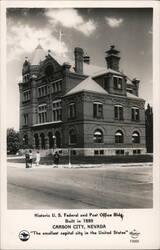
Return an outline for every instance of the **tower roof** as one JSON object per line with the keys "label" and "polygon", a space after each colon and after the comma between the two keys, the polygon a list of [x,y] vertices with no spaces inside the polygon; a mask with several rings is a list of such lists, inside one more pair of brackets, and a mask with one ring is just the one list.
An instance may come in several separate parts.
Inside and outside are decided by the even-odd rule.
{"label": "tower roof", "polygon": [[37,65],[41,62],[39,61],[43,61],[45,58],[45,52],[41,45],[39,44],[36,48],[33,54],[32,61],[31,60],[31,65]]}
{"label": "tower roof", "polygon": [[105,90],[90,77],[87,78],[81,82],[75,87],[69,91],[66,95],[66,96],[77,93],[83,91],[87,91],[94,92],[102,94],[108,94],[106,90]]}

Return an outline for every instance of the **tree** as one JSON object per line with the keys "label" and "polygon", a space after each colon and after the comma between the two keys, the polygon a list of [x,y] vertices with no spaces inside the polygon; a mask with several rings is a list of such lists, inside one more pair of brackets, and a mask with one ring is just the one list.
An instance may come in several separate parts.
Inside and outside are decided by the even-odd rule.
{"label": "tree", "polygon": [[20,145],[19,132],[15,131],[13,128],[9,128],[8,130],[7,128],[7,153],[14,154],[16,154],[20,147]]}
{"label": "tree", "polygon": [[153,153],[153,113],[152,108],[148,103],[147,108],[145,111],[145,118],[146,134],[146,142],[147,152],[149,153]]}

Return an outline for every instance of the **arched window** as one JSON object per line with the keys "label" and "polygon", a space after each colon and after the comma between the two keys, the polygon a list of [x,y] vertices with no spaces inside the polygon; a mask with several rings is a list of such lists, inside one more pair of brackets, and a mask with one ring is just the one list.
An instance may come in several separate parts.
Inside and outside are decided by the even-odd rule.
{"label": "arched window", "polygon": [[135,131],[134,131],[132,135],[132,143],[140,143],[140,136],[139,132]]}
{"label": "arched window", "polygon": [[123,133],[121,130],[118,130],[115,134],[115,143],[123,143],[124,142],[124,138]]}
{"label": "arched window", "polygon": [[71,144],[73,144],[77,143],[77,138],[76,131],[73,129],[69,131],[69,143]]}
{"label": "arched window", "polygon": [[103,133],[100,129],[96,129],[98,130],[95,130],[93,137],[94,144],[95,143],[102,143],[103,141]]}

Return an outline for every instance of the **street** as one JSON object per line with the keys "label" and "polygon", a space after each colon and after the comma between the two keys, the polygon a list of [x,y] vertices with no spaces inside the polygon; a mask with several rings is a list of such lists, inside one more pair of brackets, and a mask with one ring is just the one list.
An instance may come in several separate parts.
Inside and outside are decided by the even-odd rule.
{"label": "street", "polygon": [[30,169],[26,169],[24,164],[14,163],[8,163],[8,209],[83,209],[92,208],[90,209],[99,208],[152,208],[152,168],[151,164],[138,164],[140,165],[133,164],[129,166],[126,164],[116,165],[112,164],[92,167],[54,168],[51,166],[44,166],[34,167]]}

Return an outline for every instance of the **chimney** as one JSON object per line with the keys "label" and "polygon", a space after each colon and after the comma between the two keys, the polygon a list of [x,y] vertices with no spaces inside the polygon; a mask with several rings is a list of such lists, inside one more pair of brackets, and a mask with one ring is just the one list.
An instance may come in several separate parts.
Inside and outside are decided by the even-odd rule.
{"label": "chimney", "polygon": [[84,63],[89,64],[90,64],[90,58],[86,52],[85,55],[84,54],[83,59]]}
{"label": "chimney", "polygon": [[139,86],[140,80],[139,80],[135,78],[132,80],[132,83],[134,87],[134,92],[136,96],[138,96],[139,88]]}
{"label": "chimney", "polygon": [[110,49],[107,51],[106,52],[107,56],[105,57],[107,64],[107,68],[114,69],[112,70],[119,71],[119,63],[120,59],[119,55],[120,51],[116,50],[114,45],[111,45]]}
{"label": "chimney", "polygon": [[75,57],[75,72],[79,74],[83,74],[83,55],[84,53],[82,48],[76,47],[74,51]]}

